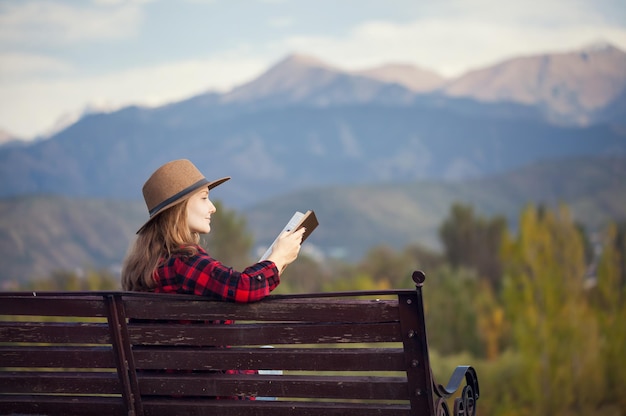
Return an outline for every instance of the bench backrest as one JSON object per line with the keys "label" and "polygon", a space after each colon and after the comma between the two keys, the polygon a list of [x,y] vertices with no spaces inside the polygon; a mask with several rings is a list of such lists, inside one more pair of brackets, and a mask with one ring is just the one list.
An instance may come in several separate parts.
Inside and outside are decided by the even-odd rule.
{"label": "bench backrest", "polygon": [[118,375],[125,373],[122,366],[123,358],[119,356],[119,332],[114,330],[115,315],[116,296],[84,294],[38,294],[34,292],[29,294],[0,293],[0,414],[14,413],[35,414],[62,414],[67,411],[77,414],[94,414],[95,409],[100,409],[101,414],[127,414],[125,402],[121,397],[124,387]]}
{"label": "bench backrest", "polygon": [[[420,288],[416,291],[395,291],[283,296],[274,296],[253,304],[222,303],[191,296],[116,292],[92,293],[0,293],[0,413],[107,415],[217,414],[222,415],[433,415],[445,406],[445,391],[433,381],[430,368]],[[206,321],[236,320],[233,325],[214,325]],[[231,400],[238,397],[257,397],[257,400]],[[246,374],[245,370],[264,370],[259,374]]]}

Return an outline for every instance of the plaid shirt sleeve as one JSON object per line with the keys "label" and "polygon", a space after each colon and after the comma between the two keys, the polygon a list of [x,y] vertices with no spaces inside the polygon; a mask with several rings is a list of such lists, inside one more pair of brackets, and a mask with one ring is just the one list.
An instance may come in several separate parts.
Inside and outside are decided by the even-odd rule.
{"label": "plaid shirt sleeve", "polygon": [[278,286],[280,282],[279,273],[274,263],[270,261],[264,261],[253,265],[240,272],[224,265],[211,257],[202,248],[198,247],[198,254],[193,256],[174,256],[159,267],[156,272],[157,287],[154,292],[191,294],[210,297],[215,299],[243,303],[254,302],[262,299]]}

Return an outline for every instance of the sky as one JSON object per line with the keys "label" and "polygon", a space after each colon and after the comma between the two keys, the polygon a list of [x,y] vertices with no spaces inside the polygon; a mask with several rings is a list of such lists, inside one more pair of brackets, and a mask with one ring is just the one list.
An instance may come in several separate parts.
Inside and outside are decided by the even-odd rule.
{"label": "sky", "polygon": [[128,105],[159,106],[210,91],[226,92],[257,77],[270,67],[292,53],[311,55],[341,69],[350,70],[366,69],[389,63],[412,64],[450,78],[515,57],[551,52],[566,52],[606,41],[626,52],[626,0],[221,0],[0,0],[0,140],[7,135],[24,139],[46,137],[86,111],[111,111]]}

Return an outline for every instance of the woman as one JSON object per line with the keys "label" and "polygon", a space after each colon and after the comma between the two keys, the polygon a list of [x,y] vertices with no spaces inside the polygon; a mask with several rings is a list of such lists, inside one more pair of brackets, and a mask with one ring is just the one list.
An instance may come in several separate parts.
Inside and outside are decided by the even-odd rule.
{"label": "woman", "polygon": [[122,272],[122,285],[125,290],[193,294],[226,301],[251,302],[261,300],[277,287],[280,281],[280,272],[298,257],[304,229],[293,232],[282,233],[267,260],[252,265],[241,272],[229,268],[210,256],[199,244],[199,235],[211,232],[210,219],[216,209],[209,197],[210,190],[231,178],[227,177],[209,182],[189,160],[174,160],[162,166],[153,173],[143,186],[143,196],[149,212],[149,220],[137,231],[137,237],[124,262]]}
{"label": "woman", "polygon": [[[210,297],[219,300],[241,302],[254,302],[262,299],[278,286],[282,270],[297,258],[304,230],[281,234],[267,260],[255,264],[240,272],[233,270],[214,259],[198,244],[200,234],[209,233],[211,215],[217,210],[209,198],[210,190],[231,178],[227,177],[209,182],[189,160],[174,160],[162,166],[153,173],[143,186],[143,194],[150,218],[137,232],[137,237],[124,262],[122,272],[122,285],[124,290],[190,294]],[[210,373],[243,374],[254,374],[257,370],[209,370]],[[208,322],[184,321],[183,324],[231,324],[233,321],[214,321]],[[254,399],[254,397],[236,396],[217,396],[216,399]],[[172,372],[177,370],[165,369],[156,371]]]}

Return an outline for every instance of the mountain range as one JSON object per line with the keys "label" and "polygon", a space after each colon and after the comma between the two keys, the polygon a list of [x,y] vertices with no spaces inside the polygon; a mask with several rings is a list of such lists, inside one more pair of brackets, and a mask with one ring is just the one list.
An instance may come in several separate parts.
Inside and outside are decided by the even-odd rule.
{"label": "mountain range", "polygon": [[[129,107],[110,113],[90,114],[50,138],[21,146],[0,146],[0,196],[46,193],[66,195],[138,199],[142,183],[158,165],[175,158],[190,158],[209,176],[231,175],[234,179],[223,196],[240,208],[270,197],[308,186],[403,181],[428,178],[457,179],[502,172],[547,158],[591,154],[612,154],[626,151],[624,92],[626,88],[626,53],[609,45],[563,54],[519,58],[469,74],[425,94],[401,83],[407,73],[393,82],[379,72],[355,73],[343,71],[304,55],[290,55],[256,79],[225,94],[207,93],[155,109]],[[560,85],[570,103],[567,108],[549,99],[555,85]],[[533,101],[520,92],[532,83]],[[588,84],[614,86],[611,90],[591,88]],[[561,67],[571,68],[574,75],[564,76]],[[562,116],[560,125],[553,122],[556,112]],[[580,126],[581,116],[587,122]]]}
{"label": "mountain range", "polygon": [[[531,166],[574,166],[611,156],[620,170],[626,150],[626,53],[606,43],[570,52],[518,57],[449,80],[421,68],[398,64],[357,71],[346,71],[307,55],[294,54],[278,62],[259,77],[226,93],[209,92],[156,108],[129,107],[107,113],[91,113],[50,137],[28,143],[11,141],[0,146],[0,199],[5,202],[2,217],[12,219],[1,233],[5,238],[0,258],[8,259],[15,238],[28,248],[29,242],[13,224],[29,211],[26,206],[59,197],[63,201],[115,201],[141,207],[141,185],[161,163],[177,158],[189,158],[210,178],[232,175],[233,181],[215,190],[215,197],[248,216],[255,235],[265,240],[293,209],[315,209],[333,228],[334,237],[325,237],[323,227],[311,237],[328,246],[351,247],[359,254],[378,237],[395,245],[407,242],[408,232],[421,235],[432,244],[435,225],[455,196],[471,200],[484,192],[484,187],[494,187],[488,198],[508,214],[546,185],[538,175],[526,193],[511,195],[511,183],[471,185]],[[389,215],[415,206],[406,201],[425,198],[424,189],[441,187],[447,197],[436,196],[438,216],[398,218],[394,226],[372,212],[350,215],[369,208],[346,203],[341,195],[372,202],[367,192],[377,188],[381,202],[371,204]],[[609,208],[623,199],[623,188],[610,188],[601,212],[621,218],[622,210]],[[92,247],[97,239],[91,230],[89,241],[72,233],[73,249],[48,255],[66,257],[80,246]],[[119,257],[119,247],[106,249],[92,253],[94,258]],[[559,195],[559,188],[577,187],[562,177],[553,183],[553,195]],[[72,218],[60,215],[51,227],[60,232]],[[419,232],[405,223],[427,223],[430,231]],[[598,179],[588,191],[606,188]],[[340,243],[337,235],[360,236]],[[574,182],[586,180],[570,171]],[[45,210],[32,215],[48,216]],[[405,189],[403,196],[392,190]]]}

